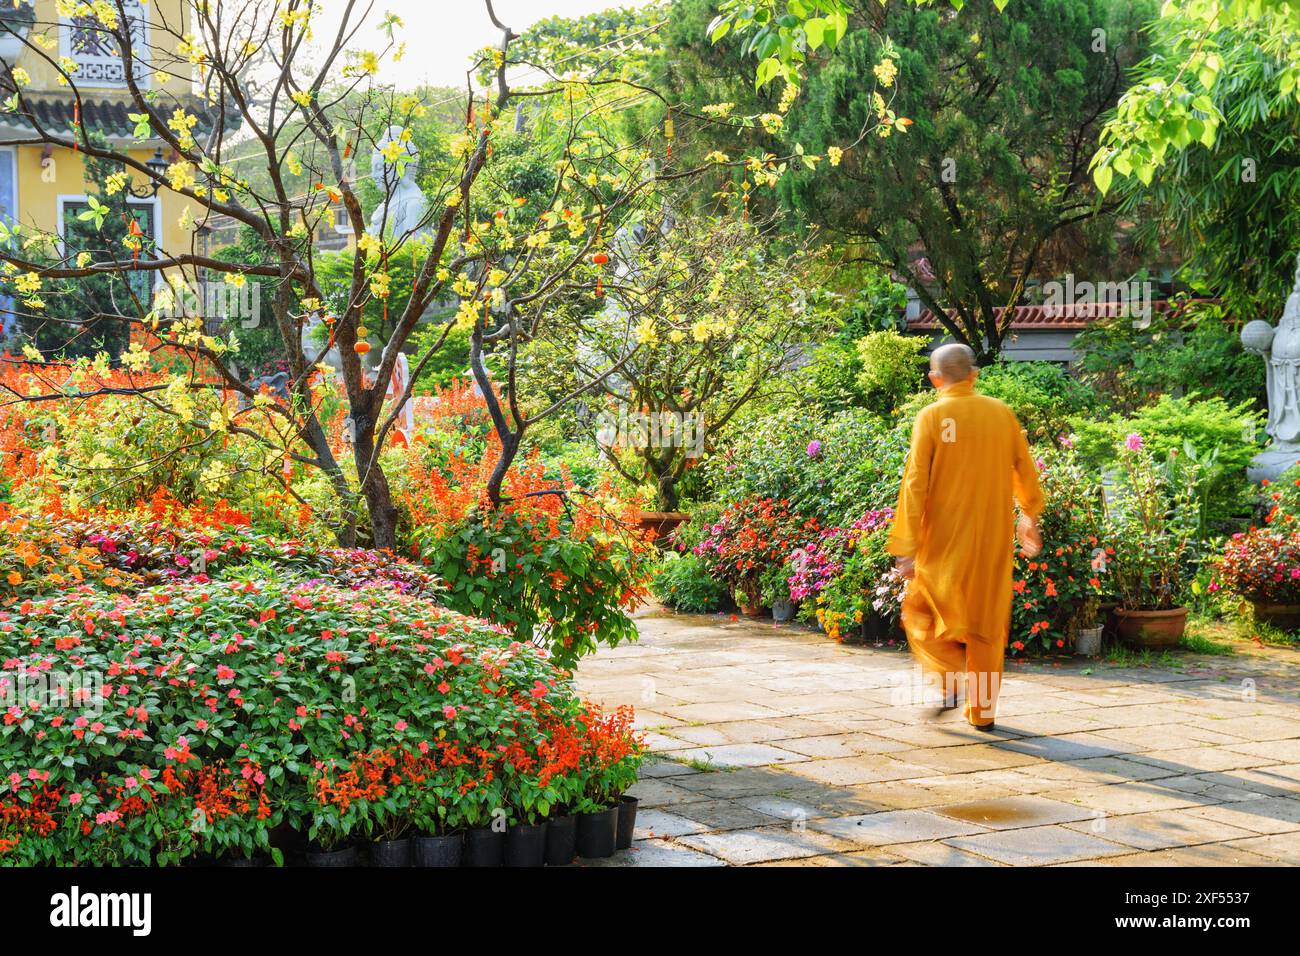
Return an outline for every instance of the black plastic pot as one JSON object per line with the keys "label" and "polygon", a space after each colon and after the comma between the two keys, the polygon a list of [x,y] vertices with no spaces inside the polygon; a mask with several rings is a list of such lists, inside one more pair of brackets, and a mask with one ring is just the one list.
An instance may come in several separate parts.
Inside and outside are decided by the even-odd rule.
{"label": "black plastic pot", "polygon": [[386,841],[382,840],[372,842],[370,846],[370,864],[375,867],[412,867],[412,843],[408,837],[396,840]]}
{"label": "black plastic pot", "polygon": [[620,850],[629,848],[633,842],[638,804],[638,798],[625,795],[620,798],[618,807],[616,841],[616,849]]}
{"label": "black plastic pot", "polygon": [[619,808],[615,806],[592,813],[585,813],[577,815],[576,834],[576,848],[578,856],[591,859],[607,858],[614,853],[616,844]]}
{"label": "black plastic pot", "polygon": [[575,842],[576,836],[576,817],[570,813],[562,816],[553,817],[548,820],[545,857],[546,866],[566,866],[571,864],[576,854]]}
{"label": "black plastic pot", "polygon": [[471,867],[500,867],[504,864],[505,841],[506,834],[504,830],[498,831],[488,828],[468,830],[465,842],[464,865]]}
{"label": "black plastic pot", "polygon": [[306,865],[310,867],[354,867],[360,865],[360,855],[356,846],[350,846],[330,851],[324,851],[317,849],[309,849],[306,854]]}
{"label": "black plastic pot", "polygon": [[545,821],[537,824],[513,826],[507,831],[505,845],[505,865],[509,867],[541,867],[545,864],[548,825]]}
{"label": "black plastic pot", "polygon": [[464,835],[458,832],[450,835],[427,837],[421,836],[413,839],[413,865],[417,867],[461,867],[464,854]]}

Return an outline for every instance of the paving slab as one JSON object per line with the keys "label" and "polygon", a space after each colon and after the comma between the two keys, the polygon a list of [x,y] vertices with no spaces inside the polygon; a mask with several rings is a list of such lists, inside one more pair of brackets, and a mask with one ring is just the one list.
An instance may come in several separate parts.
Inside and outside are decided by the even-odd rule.
{"label": "paving slab", "polygon": [[1062,825],[995,831],[969,836],[958,837],[944,841],[947,845],[1004,863],[1019,866],[1048,865],[1083,860],[1095,860],[1128,852],[1127,848],[1068,828]]}
{"label": "paving slab", "polygon": [[635,846],[593,866],[793,865],[817,866],[1178,865],[1276,866],[1300,864],[1300,658],[1285,649],[1250,647],[1225,658],[1177,652],[1175,666],[1114,667],[1103,661],[1009,661],[994,735],[973,732],[955,711],[936,718],[915,693],[916,667],[904,649],[841,646],[806,628],[714,615],[674,615],[652,608],[636,614],[640,641],[599,651],[577,668],[578,689],[590,699],[632,705],[653,756],[631,792],[642,799]]}
{"label": "paving slab", "polygon": [[787,826],[770,826],[762,828],[687,836],[676,842],[709,854],[734,865],[746,865],[763,862],[792,860],[853,849],[853,844],[809,829],[798,830]]}
{"label": "paving slab", "polygon": [[947,837],[984,832],[986,828],[980,825],[941,816],[925,810],[898,810],[853,816],[816,819],[809,822],[807,827],[862,845],[882,846],[888,844],[939,840]]}

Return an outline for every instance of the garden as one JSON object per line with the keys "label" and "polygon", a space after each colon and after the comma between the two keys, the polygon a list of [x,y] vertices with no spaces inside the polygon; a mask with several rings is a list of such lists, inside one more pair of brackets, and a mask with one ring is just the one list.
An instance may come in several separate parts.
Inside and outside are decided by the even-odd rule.
{"label": "garden", "polygon": [[[126,866],[542,866],[605,858],[632,844],[646,743],[632,710],[582,699],[574,679],[585,658],[637,639],[639,609],[770,620],[845,644],[904,649],[900,617],[907,581],[886,548],[916,415],[937,397],[925,380],[928,349],[942,339],[974,349],[980,392],[1009,404],[1027,434],[1045,495],[1041,554],[1018,551],[1008,505],[1010,655],[1024,659],[1100,658],[1146,665],[1189,650],[1228,655],[1247,643],[1294,647],[1300,624],[1300,415],[1287,348],[1300,349],[1292,201],[1300,192],[1287,120],[1300,118],[1291,46],[1300,22],[1273,3],[1206,23],[1197,12],[1104,0],[884,5],[877,17],[846,1],[666,0],[510,29],[485,5],[499,42],[473,54],[468,88],[399,90],[379,80],[380,63],[404,52],[400,17],[368,23],[379,49],[354,49],[341,29],[325,67],[308,61],[309,8],[225,22],[198,8],[184,31],[155,28],[153,58],[203,75],[206,95],[130,92],[126,139],[81,123],[80,92],[67,129],[42,126],[29,71],[5,61],[14,112],[59,154],[83,162],[87,203],[72,234],[7,218],[0,226],[0,280],[13,321],[0,370],[0,864]],[[1125,302],[1070,302],[1065,355],[1035,355],[1019,310],[1051,310],[1054,283],[1077,272],[1140,291]],[[246,53],[247,48],[287,49],[269,105],[247,96]],[[255,316],[193,310],[207,286],[258,291]],[[1224,157],[1263,156],[1266,203],[1239,197]],[[141,186],[181,231],[139,231]],[[113,3],[68,5],[126,41]],[[24,55],[45,57],[40,22],[22,27]],[[330,229],[351,237],[342,250],[319,247]],[[1243,85],[1267,108],[1238,108]],[[213,102],[242,114],[217,121]]]}

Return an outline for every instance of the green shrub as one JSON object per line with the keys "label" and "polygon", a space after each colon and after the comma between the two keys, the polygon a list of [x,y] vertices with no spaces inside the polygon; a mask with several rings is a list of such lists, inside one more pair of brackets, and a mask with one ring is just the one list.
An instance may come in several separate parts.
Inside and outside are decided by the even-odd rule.
{"label": "green shrub", "polygon": [[[542,652],[504,632],[382,585],[355,590],[318,584],[291,587],[188,582],[124,596],[89,591],[32,602],[0,634],[0,658],[16,664],[5,673],[56,675],[58,683],[25,681],[6,705],[0,733],[0,859],[22,865],[154,865],[275,850],[270,839],[282,824],[328,850],[357,840],[390,839],[412,830],[434,833],[485,824],[500,807],[515,821],[532,820],[627,785],[640,751],[626,727],[626,715],[603,716],[582,706],[565,675]],[[98,694],[107,680],[115,692]]]}
{"label": "green shrub", "polygon": [[729,606],[729,595],[726,586],[711,576],[698,557],[691,553],[681,554],[670,552],[665,554],[662,563],[652,579],[651,586],[653,594],[666,608],[689,613],[708,613],[722,610]]}
{"label": "green shrub", "polygon": [[1147,328],[1136,328],[1130,318],[1117,318],[1092,324],[1075,339],[1075,347],[1080,355],[1078,366],[1080,377],[1122,410],[1134,409],[1155,401],[1161,394],[1184,390],[1220,396],[1231,405],[1246,403],[1259,405],[1265,393],[1265,367],[1258,357],[1243,351],[1238,330],[1218,305],[1198,303],[1177,319],[1157,314]]}
{"label": "green shrub", "polygon": [[1116,414],[1103,421],[1077,417],[1069,420],[1074,433],[1071,439],[1083,463],[1097,469],[1112,469],[1118,463],[1126,436],[1133,433],[1140,435],[1146,449],[1159,460],[1186,454],[1189,445],[1202,465],[1200,495],[1206,512],[1203,531],[1226,528],[1234,518],[1250,511],[1246,466],[1259,449],[1260,414],[1246,401],[1233,406],[1219,398],[1161,396],[1157,401],[1127,416]]}
{"label": "green shrub", "polygon": [[910,426],[882,419],[863,409],[851,409],[820,419],[799,409],[787,409],[737,438],[729,449],[709,462],[714,499],[724,502],[734,502],[753,497],[787,500],[791,508],[806,517],[816,517],[824,526],[848,525],[867,511],[894,506],[910,439]]}
{"label": "green shrub", "polygon": [[922,337],[905,335],[897,331],[884,330],[869,333],[857,342],[857,349],[862,368],[857,377],[857,383],[862,392],[868,407],[882,415],[889,414],[921,385],[924,360],[921,355],[928,342]]}
{"label": "green shrub", "polygon": [[1097,397],[1090,387],[1069,376],[1061,367],[1052,362],[1004,362],[981,370],[976,387],[980,393],[1001,400],[1011,407],[1032,442],[1053,441],[1069,430],[1069,417],[1089,412],[1097,405]]}

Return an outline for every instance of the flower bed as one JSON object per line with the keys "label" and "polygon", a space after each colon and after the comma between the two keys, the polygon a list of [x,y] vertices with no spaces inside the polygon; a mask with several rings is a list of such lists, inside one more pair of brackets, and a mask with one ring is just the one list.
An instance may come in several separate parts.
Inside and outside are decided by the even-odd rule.
{"label": "flower bed", "polygon": [[609,805],[634,778],[641,751],[626,711],[608,715],[584,706],[546,652],[514,640],[499,628],[456,614],[386,583],[347,588],[321,583],[187,582],[110,595],[86,587],[0,611],[0,689],[4,695],[0,742],[0,860],[22,864],[161,864],[280,851],[297,837],[323,849],[417,832],[436,833],[478,826],[497,816],[516,824]]}
{"label": "flower bed", "polygon": [[165,521],[103,516],[58,517],[9,515],[0,520],[0,604],[66,590],[90,583],[102,589],[129,591],[164,583],[192,579],[201,582],[229,577],[250,576],[324,580],[344,587],[357,587],[376,581],[387,581],[399,589],[432,598],[441,590],[436,576],[384,553],[359,549],[315,549],[295,540],[282,540],[243,529],[194,529]]}

